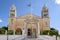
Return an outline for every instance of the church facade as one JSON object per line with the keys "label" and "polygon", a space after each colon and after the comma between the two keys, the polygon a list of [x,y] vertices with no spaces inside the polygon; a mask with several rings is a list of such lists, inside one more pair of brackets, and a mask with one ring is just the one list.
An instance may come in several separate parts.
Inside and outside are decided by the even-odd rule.
{"label": "church facade", "polygon": [[17,11],[15,6],[13,4],[10,9],[10,14],[8,20],[8,30],[12,30],[15,31],[13,30],[17,31],[22,32],[22,30],[24,30],[26,35],[29,36],[33,35],[37,36],[39,33],[40,35],[40,31],[41,32],[44,30],[50,30],[50,20],[49,16],[48,9],[45,4],[43,7],[41,12],[41,16],[42,17],[31,14],[27,14],[16,18],[16,11]]}

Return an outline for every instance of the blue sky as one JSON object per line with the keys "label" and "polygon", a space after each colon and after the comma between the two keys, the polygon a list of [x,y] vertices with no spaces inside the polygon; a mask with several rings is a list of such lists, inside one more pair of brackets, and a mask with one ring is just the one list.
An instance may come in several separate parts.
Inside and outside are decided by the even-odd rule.
{"label": "blue sky", "polygon": [[[5,26],[9,25],[8,24],[8,20],[10,8],[12,5],[13,3],[16,7],[17,13],[17,18],[18,16],[22,16],[22,15],[30,13],[30,9],[27,5],[31,3],[29,2],[31,2],[33,10],[32,9],[32,14],[34,14],[41,17],[41,14],[42,8],[44,4],[44,2],[45,0],[0,0],[0,27]],[[46,5],[48,7],[50,20],[50,27],[52,27],[60,31],[60,0],[46,0]]]}

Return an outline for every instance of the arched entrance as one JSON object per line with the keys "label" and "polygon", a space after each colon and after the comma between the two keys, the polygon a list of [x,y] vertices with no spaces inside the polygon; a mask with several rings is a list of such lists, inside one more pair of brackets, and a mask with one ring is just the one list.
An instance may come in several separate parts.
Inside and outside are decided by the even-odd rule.
{"label": "arched entrance", "polygon": [[38,36],[40,32],[39,33],[40,29],[39,31],[40,27],[39,29],[39,22],[38,24],[37,20],[33,19],[27,19],[26,21],[25,19],[24,25],[25,33],[26,37],[30,37],[34,38],[38,37]]}
{"label": "arched entrance", "polygon": [[27,36],[31,38],[36,38],[37,37],[37,33],[36,29],[29,29],[28,27]]}
{"label": "arched entrance", "polygon": [[22,35],[22,30],[19,28],[17,28],[15,33],[18,35]]}
{"label": "arched entrance", "polygon": [[32,31],[29,27],[27,30],[27,35],[30,39],[32,36]]}

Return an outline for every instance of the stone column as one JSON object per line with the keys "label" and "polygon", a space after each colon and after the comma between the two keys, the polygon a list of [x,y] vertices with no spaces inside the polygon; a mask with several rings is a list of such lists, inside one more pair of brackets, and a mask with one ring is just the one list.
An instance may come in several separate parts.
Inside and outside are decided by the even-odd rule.
{"label": "stone column", "polygon": [[6,31],[8,30],[5,30],[5,34],[6,36],[8,32]]}
{"label": "stone column", "polygon": [[14,36],[15,34],[16,28],[15,30],[16,25],[14,23],[14,28],[13,32]]}
{"label": "stone column", "polygon": [[38,22],[38,38],[40,34],[40,27]]}
{"label": "stone column", "polygon": [[24,22],[24,35],[27,36],[27,24],[28,23]]}
{"label": "stone column", "polygon": [[25,31],[23,28],[22,33],[23,36],[25,32]]}
{"label": "stone column", "polygon": [[36,22],[36,37],[38,37],[38,24]]}
{"label": "stone column", "polygon": [[13,34],[15,35],[15,30],[14,28]]}

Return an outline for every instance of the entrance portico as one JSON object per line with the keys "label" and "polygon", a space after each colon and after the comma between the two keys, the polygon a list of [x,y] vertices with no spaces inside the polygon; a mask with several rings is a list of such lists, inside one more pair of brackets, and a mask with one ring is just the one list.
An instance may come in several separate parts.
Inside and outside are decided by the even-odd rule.
{"label": "entrance portico", "polygon": [[35,21],[28,21],[26,22],[25,20],[24,27],[26,37],[37,38],[40,33],[40,30],[39,23]]}

